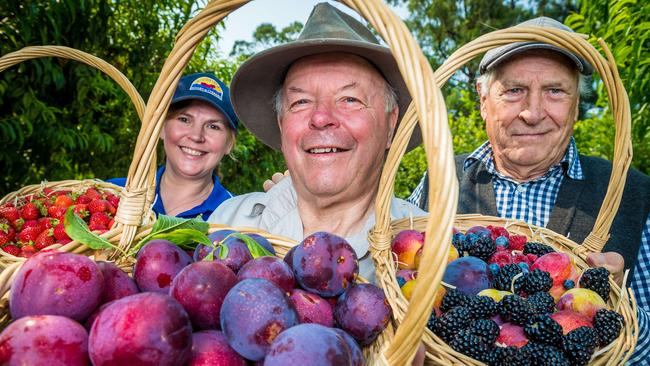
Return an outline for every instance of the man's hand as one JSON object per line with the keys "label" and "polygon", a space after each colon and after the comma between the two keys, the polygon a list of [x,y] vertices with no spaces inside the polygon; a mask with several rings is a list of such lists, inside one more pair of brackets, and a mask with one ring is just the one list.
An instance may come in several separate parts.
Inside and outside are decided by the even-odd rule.
{"label": "man's hand", "polygon": [[270,180],[266,180],[263,184],[263,186],[264,192],[268,192],[272,187],[278,183],[283,179],[288,176],[289,176],[289,171],[287,170],[283,173],[277,172],[273,174]]}
{"label": "man's hand", "polygon": [[624,270],[624,259],[619,253],[613,252],[605,252],[603,253],[592,253],[588,254],[587,258],[587,262],[590,266],[595,267],[603,267],[607,269],[612,275],[616,283],[620,286],[622,286]]}

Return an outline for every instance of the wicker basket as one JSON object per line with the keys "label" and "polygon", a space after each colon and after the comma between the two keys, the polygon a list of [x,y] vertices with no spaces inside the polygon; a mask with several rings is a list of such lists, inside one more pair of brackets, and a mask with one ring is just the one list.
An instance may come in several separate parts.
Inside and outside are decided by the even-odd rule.
{"label": "wicker basket", "polygon": [[[439,146],[436,151],[429,154],[429,167],[446,175],[447,186],[451,191],[436,209],[441,217],[450,217],[448,220],[428,229],[428,238],[448,238],[452,228],[452,215],[447,213],[455,212],[457,185],[453,170],[453,152],[443,97],[433,78],[433,72],[427,60],[401,20],[384,4],[377,0],[343,0],[342,2],[363,16],[390,46],[415,103],[420,109],[419,119],[422,123],[425,146],[435,146],[434,141],[443,141],[444,148]],[[138,137],[138,144],[129,173],[128,190],[140,190],[145,188],[145,172],[150,171],[152,159],[164,119],[164,113],[170,103],[175,88],[194,51],[210,29],[230,13],[248,2],[247,0],[213,0],[185,26],[176,37],[176,44],[168,57],[147,103],[143,126]],[[401,325],[394,335],[390,326],[373,345],[365,350],[369,364],[380,364],[401,365],[408,364],[415,354],[428,316],[423,307],[418,307],[403,317],[400,312]],[[445,258],[433,259],[433,250],[428,250],[423,257],[424,268],[431,268],[430,273],[421,272],[420,276],[439,282],[443,272],[434,273],[434,268],[441,268]],[[430,301],[433,295],[432,288],[423,287],[415,292],[414,303]],[[440,247],[448,244],[446,240],[438,239],[427,247]]]}
{"label": "wicker basket", "polygon": [[[0,58],[0,72],[23,61],[44,57],[55,57],[75,60],[96,68],[112,78],[126,93],[132,101],[140,119],[144,116],[145,105],[143,99],[128,79],[116,68],[99,58],[76,49],[62,46],[31,46],[5,55]],[[115,218],[116,223],[113,228],[101,236],[112,242],[118,235],[121,239],[122,226],[130,225],[135,227],[156,218],[151,212],[143,210],[148,206],[143,203],[140,210],[134,210],[132,199],[128,198],[129,194],[121,187],[98,180],[67,180],[56,182],[44,182],[40,184],[26,186],[5,196],[0,200],[0,204],[13,201],[17,198],[29,194],[40,192],[45,188],[58,189],[78,189],[95,186],[122,196],[120,208]],[[12,263],[23,261],[25,258],[17,258],[0,250],[0,269]],[[83,244],[74,241],[59,248],[65,251],[85,252],[89,249]],[[155,179],[155,174],[152,170],[150,179]],[[124,213],[134,213],[137,215],[128,215]]]}
{"label": "wicker basket", "polygon": [[[620,202],[632,153],[630,133],[630,111],[628,99],[611,54],[603,40],[599,41],[605,53],[606,59],[581,35],[553,29],[530,27],[517,27],[492,32],[476,39],[457,50],[435,73],[437,85],[443,85],[451,75],[468,61],[490,49],[512,42],[525,41],[539,41],[553,44],[580,55],[589,62],[601,76],[607,88],[616,127],[614,160],[608,190],[592,232],[581,245],[549,230],[499,218],[477,215],[458,215],[453,224],[461,230],[476,225],[506,226],[511,232],[527,236],[529,240],[542,241],[572,256],[580,270],[588,268],[585,258],[589,252],[600,252],[609,236],[609,231]],[[387,189],[378,200],[378,212],[383,212],[371,237],[379,265],[377,275],[389,296],[398,324],[405,320],[407,314],[417,306],[423,316],[429,316],[433,299],[423,302],[415,297],[409,304],[402,294],[395,278],[396,269],[390,254],[390,238],[400,231],[409,228],[423,230],[436,223],[426,217],[391,222],[387,215],[389,207],[388,203],[397,169],[397,163],[405,151],[406,144],[400,139],[400,148],[390,152],[389,162],[395,164],[385,179]],[[626,325],[620,337],[608,347],[597,351],[591,361],[591,365],[622,364],[632,355],[638,332],[638,325],[636,317],[636,305],[631,290],[621,289],[610,279],[612,287],[609,305],[625,317]],[[443,341],[427,329],[423,338],[427,351],[427,360],[436,364],[480,365],[481,363],[453,350]],[[442,210],[434,208],[451,190],[429,165],[428,173],[431,181],[439,184],[429,186],[429,210],[434,221],[451,219],[452,215],[446,217],[432,216]],[[446,244],[432,247],[428,241],[425,245],[424,255],[431,249],[437,250],[438,267],[435,281],[418,275],[418,285],[427,286],[432,290],[438,285],[440,276],[444,273],[451,232],[443,232]],[[418,117],[410,109],[400,126],[397,137],[410,136]],[[439,148],[432,144],[427,152],[428,162],[430,152]],[[449,212],[455,212],[452,203],[448,203]],[[452,173],[456,170],[452,166],[448,171]]]}

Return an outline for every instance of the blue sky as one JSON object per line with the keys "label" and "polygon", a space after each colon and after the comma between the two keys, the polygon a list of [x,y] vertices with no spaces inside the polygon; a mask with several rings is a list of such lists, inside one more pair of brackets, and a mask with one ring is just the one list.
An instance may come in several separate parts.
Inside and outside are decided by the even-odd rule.
{"label": "blue sky", "polygon": [[[262,23],[270,23],[276,26],[276,28],[281,28],[295,21],[305,22],[314,5],[324,0],[256,0],[249,3],[236,10],[223,20],[226,28],[221,34],[222,38],[217,46],[224,56],[228,56],[233,44],[237,40],[245,40],[250,41],[253,32],[258,25]],[[359,15],[346,6],[335,1],[330,1],[331,4],[361,19]],[[401,18],[407,17],[407,11],[404,9],[394,9]]]}

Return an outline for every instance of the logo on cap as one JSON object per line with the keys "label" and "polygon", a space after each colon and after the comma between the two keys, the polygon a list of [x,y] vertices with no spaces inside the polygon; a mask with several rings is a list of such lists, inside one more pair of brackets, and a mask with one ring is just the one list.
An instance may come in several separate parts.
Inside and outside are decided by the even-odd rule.
{"label": "logo on cap", "polygon": [[221,87],[214,79],[207,77],[200,77],[193,81],[188,90],[194,90],[207,93],[221,100],[223,95],[223,91]]}

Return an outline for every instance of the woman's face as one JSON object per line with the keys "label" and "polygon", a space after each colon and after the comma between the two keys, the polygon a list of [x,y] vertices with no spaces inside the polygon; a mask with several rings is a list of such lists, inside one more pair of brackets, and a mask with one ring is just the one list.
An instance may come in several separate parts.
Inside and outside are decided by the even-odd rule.
{"label": "woman's face", "polygon": [[208,104],[199,100],[192,100],[187,106],[170,114],[165,122],[161,136],[164,143],[164,148],[167,159],[167,169],[173,169],[174,173],[186,178],[202,178],[206,176],[211,176],[213,171],[224,155],[228,154],[234,145],[234,135],[224,114]]}

